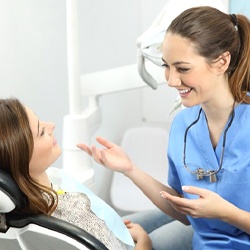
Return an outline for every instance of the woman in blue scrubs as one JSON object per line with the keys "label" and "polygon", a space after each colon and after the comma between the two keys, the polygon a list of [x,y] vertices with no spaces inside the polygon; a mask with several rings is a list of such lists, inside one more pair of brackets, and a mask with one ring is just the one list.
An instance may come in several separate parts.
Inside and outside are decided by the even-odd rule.
{"label": "woman in blue scrubs", "polygon": [[250,249],[250,201],[249,197],[250,183],[250,145],[249,141],[250,131],[250,22],[244,15],[225,14],[216,9],[209,7],[199,7],[186,10],[173,20],[168,28],[162,45],[163,57],[163,65],[165,69],[165,76],[169,86],[176,88],[182,100],[182,104],[187,107],[176,115],[171,128],[168,150],[169,168],[169,186],[160,183],[144,172],[132,162],[121,148],[99,136],[97,140],[105,149],[100,149],[81,144],[78,146],[91,155],[99,163],[110,169],[121,172],[129,178],[165,213],[187,225],[191,224],[194,230],[193,245],[193,250],[210,249],[237,249],[241,250]]}

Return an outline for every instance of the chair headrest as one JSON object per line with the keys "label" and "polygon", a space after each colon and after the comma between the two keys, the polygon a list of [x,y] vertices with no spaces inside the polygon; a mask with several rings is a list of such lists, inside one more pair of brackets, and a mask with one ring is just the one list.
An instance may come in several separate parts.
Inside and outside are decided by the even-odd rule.
{"label": "chair headrest", "polygon": [[9,173],[1,169],[0,170],[0,213],[7,213],[11,212],[14,208],[18,208],[18,209],[22,208],[25,204],[26,200],[25,196],[20,189],[17,184]]}

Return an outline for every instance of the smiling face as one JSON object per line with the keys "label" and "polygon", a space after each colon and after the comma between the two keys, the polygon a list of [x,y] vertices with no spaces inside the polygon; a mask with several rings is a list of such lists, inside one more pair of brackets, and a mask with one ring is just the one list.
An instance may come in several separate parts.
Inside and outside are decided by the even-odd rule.
{"label": "smiling face", "polygon": [[189,107],[200,104],[203,104],[220,97],[223,91],[228,90],[228,85],[223,72],[220,71],[220,60],[217,60],[213,63],[208,64],[205,58],[199,55],[196,51],[194,46],[191,41],[175,34],[167,33],[164,40],[162,50],[163,48],[163,60],[165,68],[165,77],[168,82],[168,85],[177,89],[182,99],[183,106]]}
{"label": "smiling face", "polygon": [[57,143],[53,133],[54,131],[55,125],[52,123],[40,121],[33,111],[27,107],[25,107],[29,120],[34,142],[34,148],[32,156],[30,162],[29,167],[29,171],[31,176],[38,181],[41,179],[44,174],[46,169],[57,160],[61,153],[61,150]]}

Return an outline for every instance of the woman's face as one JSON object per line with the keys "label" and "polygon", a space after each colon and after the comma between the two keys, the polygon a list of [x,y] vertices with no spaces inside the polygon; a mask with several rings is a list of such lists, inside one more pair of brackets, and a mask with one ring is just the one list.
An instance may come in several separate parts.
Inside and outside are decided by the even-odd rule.
{"label": "woman's face", "polygon": [[54,163],[61,154],[61,150],[53,134],[55,126],[53,123],[46,122],[40,121],[36,115],[32,110],[27,107],[25,107],[29,120],[34,142],[34,148],[32,156],[30,161],[29,168],[30,175],[36,179],[39,179],[39,175],[42,175],[49,166]]}
{"label": "woman's face", "polygon": [[168,82],[168,85],[177,89],[182,100],[183,105],[189,107],[200,104],[206,103],[212,100],[217,97],[218,98],[222,93],[221,84],[218,84],[222,78],[218,72],[217,63],[212,64],[210,65],[206,62],[205,58],[197,54],[193,45],[192,42],[178,35],[167,33],[163,43],[163,60],[165,68],[165,77]]}

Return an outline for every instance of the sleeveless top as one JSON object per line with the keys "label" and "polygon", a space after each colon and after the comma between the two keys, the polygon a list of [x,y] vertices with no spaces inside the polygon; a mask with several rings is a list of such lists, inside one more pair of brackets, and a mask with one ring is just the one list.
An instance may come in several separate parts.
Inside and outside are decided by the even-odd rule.
{"label": "sleeveless top", "polygon": [[103,243],[108,249],[113,250],[121,250],[126,249],[125,245],[117,238],[115,236],[112,232],[106,225],[104,221],[98,217],[96,215],[91,209],[90,204],[91,206],[90,200],[87,195],[83,193],[75,192],[63,192],[62,194],[58,193],[58,205],[56,209],[51,215],[55,217],[64,220],[77,226],[85,230]]}

